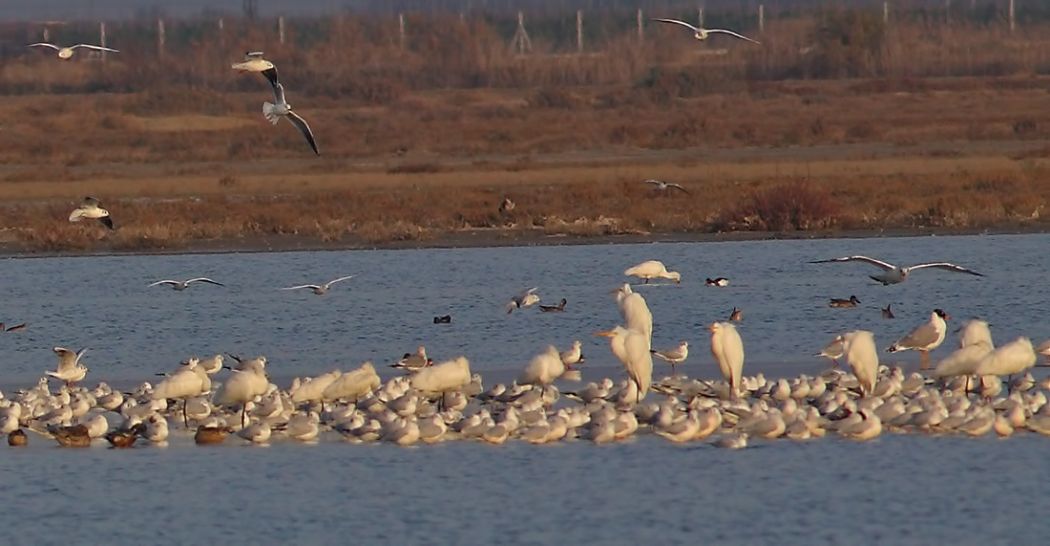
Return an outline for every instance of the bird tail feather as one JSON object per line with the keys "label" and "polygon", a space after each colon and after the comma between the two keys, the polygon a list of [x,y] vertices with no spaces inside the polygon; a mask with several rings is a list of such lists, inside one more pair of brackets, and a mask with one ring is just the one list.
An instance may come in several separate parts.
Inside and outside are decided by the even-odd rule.
{"label": "bird tail feather", "polygon": [[262,107],[263,115],[271,124],[275,125],[278,123],[280,116],[276,112],[276,108],[274,104],[269,102],[264,102]]}

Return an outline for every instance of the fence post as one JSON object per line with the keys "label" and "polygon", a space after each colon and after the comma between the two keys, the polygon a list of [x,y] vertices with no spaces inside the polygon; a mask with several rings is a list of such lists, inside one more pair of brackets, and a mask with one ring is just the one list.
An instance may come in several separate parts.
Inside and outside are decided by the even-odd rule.
{"label": "fence post", "polygon": [[283,15],[278,17],[278,36],[280,44],[285,44],[285,19]]}
{"label": "fence post", "polygon": [[697,22],[698,20],[697,26],[700,28],[704,28],[704,7],[698,7],[697,12]]}
{"label": "fence post", "polygon": [[512,43],[512,47],[516,48],[519,54],[523,54],[531,49],[531,41],[525,29],[523,13],[522,11],[517,11],[517,29],[511,43]]}
{"label": "fence post", "polygon": [[883,21],[884,25],[888,25],[889,19],[889,2],[884,0],[883,5]]}
{"label": "fence post", "polygon": [[583,50],[583,27],[582,23],[583,19],[582,10],[576,10],[576,30],[577,52],[582,54]]}
{"label": "fence post", "polygon": [[1009,13],[1009,28],[1010,32],[1014,32],[1016,27],[1015,20],[1015,0],[1009,0],[1008,15]]}
{"label": "fence post", "polygon": [[951,0],[944,0],[945,2],[945,23],[946,25],[950,24],[951,20],[950,18],[951,4]]}
{"label": "fence post", "polygon": [[50,40],[49,29],[46,25],[43,29],[42,34],[42,41],[45,42],[50,43]]}
{"label": "fence post", "polygon": [[[106,33],[106,29],[105,22],[101,21],[99,24],[99,45],[102,47],[107,47]],[[107,51],[100,51],[100,56],[102,61],[105,62]]]}
{"label": "fence post", "polygon": [[406,32],[405,19],[404,14],[399,12],[398,14],[399,34],[399,47],[403,52],[406,48]]}
{"label": "fence post", "polygon": [[157,23],[157,43],[158,55],[163,56],[165,52],[165,48],[166,36],[165,27],[163,19],[158,18]]}
{"label": "fence post", "polygon": [[758,8],[758,16],[759,32],[762,33],[764,32],[764,23],[765,19],[764,14],[764,4],[760,4]]}
{"label": "fence post", "polygon": [[636,24],[638,41],[640,42],[644,41],[643,24],[643,9],[639,8],[636,14]]}

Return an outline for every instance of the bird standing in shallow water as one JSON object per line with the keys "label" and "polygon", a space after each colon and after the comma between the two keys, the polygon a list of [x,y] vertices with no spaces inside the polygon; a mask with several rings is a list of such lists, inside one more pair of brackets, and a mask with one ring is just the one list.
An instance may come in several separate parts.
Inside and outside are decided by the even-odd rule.
{"label": "bird standing in shallow water", "polygon": [[908,350],[917,350],[920,354],[921,369],[927,369],[929,365],[929,352],[940,346],[945,339],[946,331],[946,321],[950,319],[949,315],[941,309],[937,308],[931,313],[930,321],[917,327],[908,334],[887,348],[887,352],[894,352]]}

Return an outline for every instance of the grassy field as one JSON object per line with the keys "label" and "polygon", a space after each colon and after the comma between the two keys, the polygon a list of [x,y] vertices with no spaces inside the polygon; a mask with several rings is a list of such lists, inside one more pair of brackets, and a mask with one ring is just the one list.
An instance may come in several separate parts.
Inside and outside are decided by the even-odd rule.
{"label": "grassy field", "polygon": [[[384,62],[415,64],[418,56],[376,48],[372,67],[382,78],[359,71],[322,78],[314,61],[278,49],[277,54],[304,61],[281,73],[293,105],[311,123],[323,155],[315,158],[298,132],[284,121],[275,128],[261,118],[260,104],[271,97],[262,77],[231,73],[226,62],[210,62],[184,84],[161,83],[156,60],[132,56],[107,62],[25,57],[0,61],[0,205],[0,244],[9,251],[131,251],[254,246],[259,242],[348,246],[440,243],[470,232],[497,238],[745,231],[823,232],[894,229],[1046,229],[1050,176],[1050,86],[1050,50],[1038,28],[979,50],[1001,35],[997,28],[923,30],[923,24],[902,25],[892,32],[914,48],[903,52],[897,42],[880,41],[866,74],[835,73],[834,66],[856,66],[855,51],[820,46],[821,64],[800,54],[800,43],[787,41],[804,22],[784,20],[770,30],[766,50],[750,50],[732,42],[726,50],[685,46],[629,47],[613,38],[602,53],[581,56],[550,54],[518,59],[501,52],[478,69],[484,52],[472,41],[470,62],[449,63],[457,81],[399,79]],[[65,218],[83,195],[96,196],[112,213],[119,229],[110,232],[95,224],[69,224]],[[690,192],[661,195],[642,182],[649,177],[680,183]],[[950,59],[928,46],[929,39],[961,54]],[[518,205],[506,215],[497,210],[504,196]],[[838,24],[862,35],[866,27],[850,20]],[[826,71],[818,79],[789,68]],[[192,66],[171,65],[175,74],[191,73]],[[910,53],[918,60],[912,67],[901,62]]]}

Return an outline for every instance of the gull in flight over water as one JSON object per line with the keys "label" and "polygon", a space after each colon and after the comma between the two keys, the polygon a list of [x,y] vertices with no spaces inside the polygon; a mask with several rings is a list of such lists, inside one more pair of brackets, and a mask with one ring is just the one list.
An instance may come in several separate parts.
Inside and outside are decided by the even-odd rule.
{"label": "gull in flight over water", "polygon": [[653,185],[655,190],[665,193],[672,189],[677,189],[687,194],[691,193],[679,184],[675,183],[670,183],[655,179],[646,179],[644,183]]}
{"label": "gull in flight over water", "polygon": [[78,208],[73,210],[68,219],[71,222],[79,222],[82,218],[97,219],[109,229],[115,229],[108,210],[102,208],[101,203],[98,199],[89,196],[84,198]]}
{"label": "gull in flight over water", "polygon": [[170,285],[173,290],[180,291],[186,290],[191,283],[198,282],[208,283],[220,286],[226,286],[209,278],[201,277],[197,278],[194,278],[183,281],[171,280],[170,279],[157,281],[147,286],[150,287],[161,285]]}
{"label": "gull in flight over water", "polygon": [[701,28],[680,20],[660,18],[655,18],[654,21],[681,25],[694,31],[694,38],[700,41],[706,40],[710,34],[726,34],[760,45],[760,42],[747,37],[727,29],[709,29]]}
{"label": "gull in flight over water", "polygon": [[281,117],[286,117],[292,124],[296,126],[306,139],[317,156],[319,153],[314,136],[307,122],[292,110],[292,106],[286,102],[284,88],[277,80],[276,70],[271,73],[264,73],[272,84],[275,101],[274,103],[264,102],[262,110],[265,118],[273,125],[277,125]]}
{"label": "gull in flight over water", "polygon": [[66,60],[70,59],[74,54],[75,50],[79,48],[86,48],[91,50],[117,53],[119,51],[115,49],[99,46],[87,44],[78,44],[67,47],[61,47],[50,43],[42,42],[30,44],[26,47],[45,47],[53,49],[57,51],[57,55],[59,59]]}
{"label": "gull in flight over water", "polygon": [[884,285],[895,284],[905,281],[911,272],[918,269],[935,268],[978,276],[985,276],[970,269],[954,264],[946,262],[937,262],[923,263],[905,267],[901,267],[873,258],[857,255],[824,260],[811,261],[810,263],[825,263],[859,261],[873,265],[885,271],[881,274],[868,276],[874,280],[880,282]]}
{"label": "gull in flight over water", "polygon": [[319,295],[323,295],[328,292],[331,286],[336,283],[352,278],[355,275],[349,275],[347,276],[339,277],[321,285],[308,284],[295,286],[291,287],[281,288],[281,290],[295,290],[307,288],[311,289],[314,294]]}

